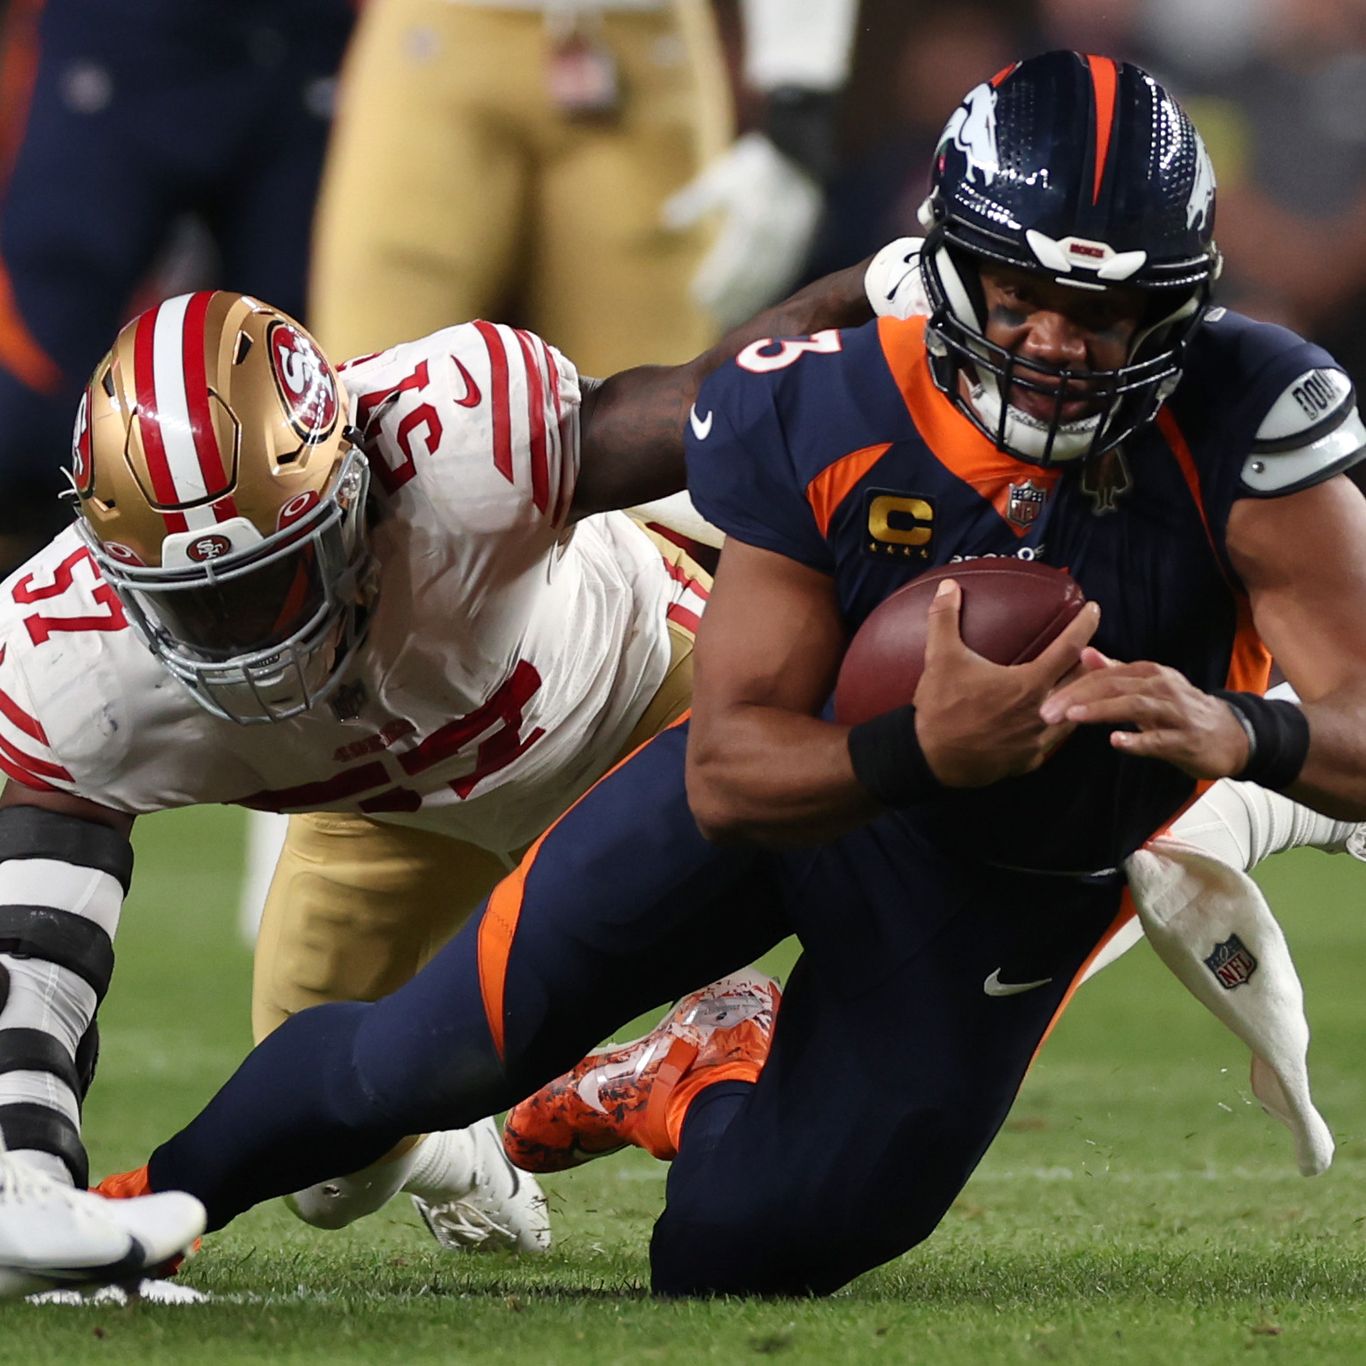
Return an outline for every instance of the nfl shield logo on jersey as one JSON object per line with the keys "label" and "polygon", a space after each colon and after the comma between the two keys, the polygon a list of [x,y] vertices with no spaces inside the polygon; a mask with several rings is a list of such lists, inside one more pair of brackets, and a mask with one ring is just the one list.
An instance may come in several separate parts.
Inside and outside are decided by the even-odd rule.
{"label": "nfl shield logo on jersey", "polygon": [[1211,955],[1203,960],[1224,989],[1231,990],[1248,982],[1258,966],[1258,961],[1234,933],[1226,940],[1216,944]]}
{"label": "nfl shield logo on jersey", "polygon": [[1045,504],[1047,496],[1047,489],[1030,479],[1018,484],[1014,483],[1009,485],[1006,515],[1008,521],[1021,528],[1028,528],[1036,521]]}

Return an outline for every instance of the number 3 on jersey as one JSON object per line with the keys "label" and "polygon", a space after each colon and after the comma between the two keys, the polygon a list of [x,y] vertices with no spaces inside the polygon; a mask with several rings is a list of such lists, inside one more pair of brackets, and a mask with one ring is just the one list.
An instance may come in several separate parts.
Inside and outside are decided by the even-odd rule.
{"label": "number 3 on jersey", "polygon": [[787,339],[763,338],[746,346],[737,354],[736,363],[742,368],[755,374],[766,374],[789,367],[807,353],[828,355],[840,352],[842,343],[839,331],[829,328],[805,338]]}

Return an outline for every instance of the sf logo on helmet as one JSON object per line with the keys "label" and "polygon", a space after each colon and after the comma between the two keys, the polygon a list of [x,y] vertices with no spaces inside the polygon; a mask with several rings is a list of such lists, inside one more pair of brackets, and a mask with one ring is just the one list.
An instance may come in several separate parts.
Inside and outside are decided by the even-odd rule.
{"label": "sf logo on helmet", "polygon": [[334,381],[320,354],[307,338],[284,322],[272,325],[269,342],[273,373],[292,427],[309,442],[321,439],[332,431],[338,416],[338,400]]}
{"label": "sf logo on helmet", "polygon": [[227,536],[217,533],[209,533],[189,543],[185,552],[190,559],[200,563],[218,558],[229,553],[232,549],[232,542]]}

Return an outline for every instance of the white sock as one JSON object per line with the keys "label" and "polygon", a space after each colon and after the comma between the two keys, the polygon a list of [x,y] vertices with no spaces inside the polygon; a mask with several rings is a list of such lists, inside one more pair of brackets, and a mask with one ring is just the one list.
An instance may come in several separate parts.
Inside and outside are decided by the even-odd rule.
{"label": "white sock", "polygon": [[460,1129],[428,1134],[416,1148],[417,1159],[402,1190],[433,1204],[460,1197],[473,1187],[475,1158],[473,1135],[470,1130]]}

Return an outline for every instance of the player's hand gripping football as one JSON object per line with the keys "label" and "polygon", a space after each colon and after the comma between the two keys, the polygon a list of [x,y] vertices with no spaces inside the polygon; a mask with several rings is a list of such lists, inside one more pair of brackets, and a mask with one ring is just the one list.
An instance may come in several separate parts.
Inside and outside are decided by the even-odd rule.
{"label": "player's hand gripping football", "polygon": [[1162,759],[1195,778],[1214,779],[1239,774],[1247,765],[1250,747],[1246,732],[1226,702],[1197,688],[1176,669],[1148,661],[1119,663],[1088,647],[1082,658],[1083,673],[1049,696],[1040,709],[1040,719],[1049,724],[1133,726],[1134,730],[1116,729],[1110,734],[1110,745],[1130,755]]}
{"label": "player's hand gripping football", "polygon": [[924,669],[914,697],[917,737],[932,771],[948,787],[977,787],[1036,769],[1077,726],[1070,720],[1043,721],[1040,710],[1053,689],[1077,676],[1085,667],[1083,653],[1105,658],[1085,648],[1099,625],[1100,611],[1096,603],[1087,602],[1062,632],[1035,659],[1017,665],[998,665],[969,649],[961,639],[959,620],[963,592],[954,580],[945,580],[929,606]]}

